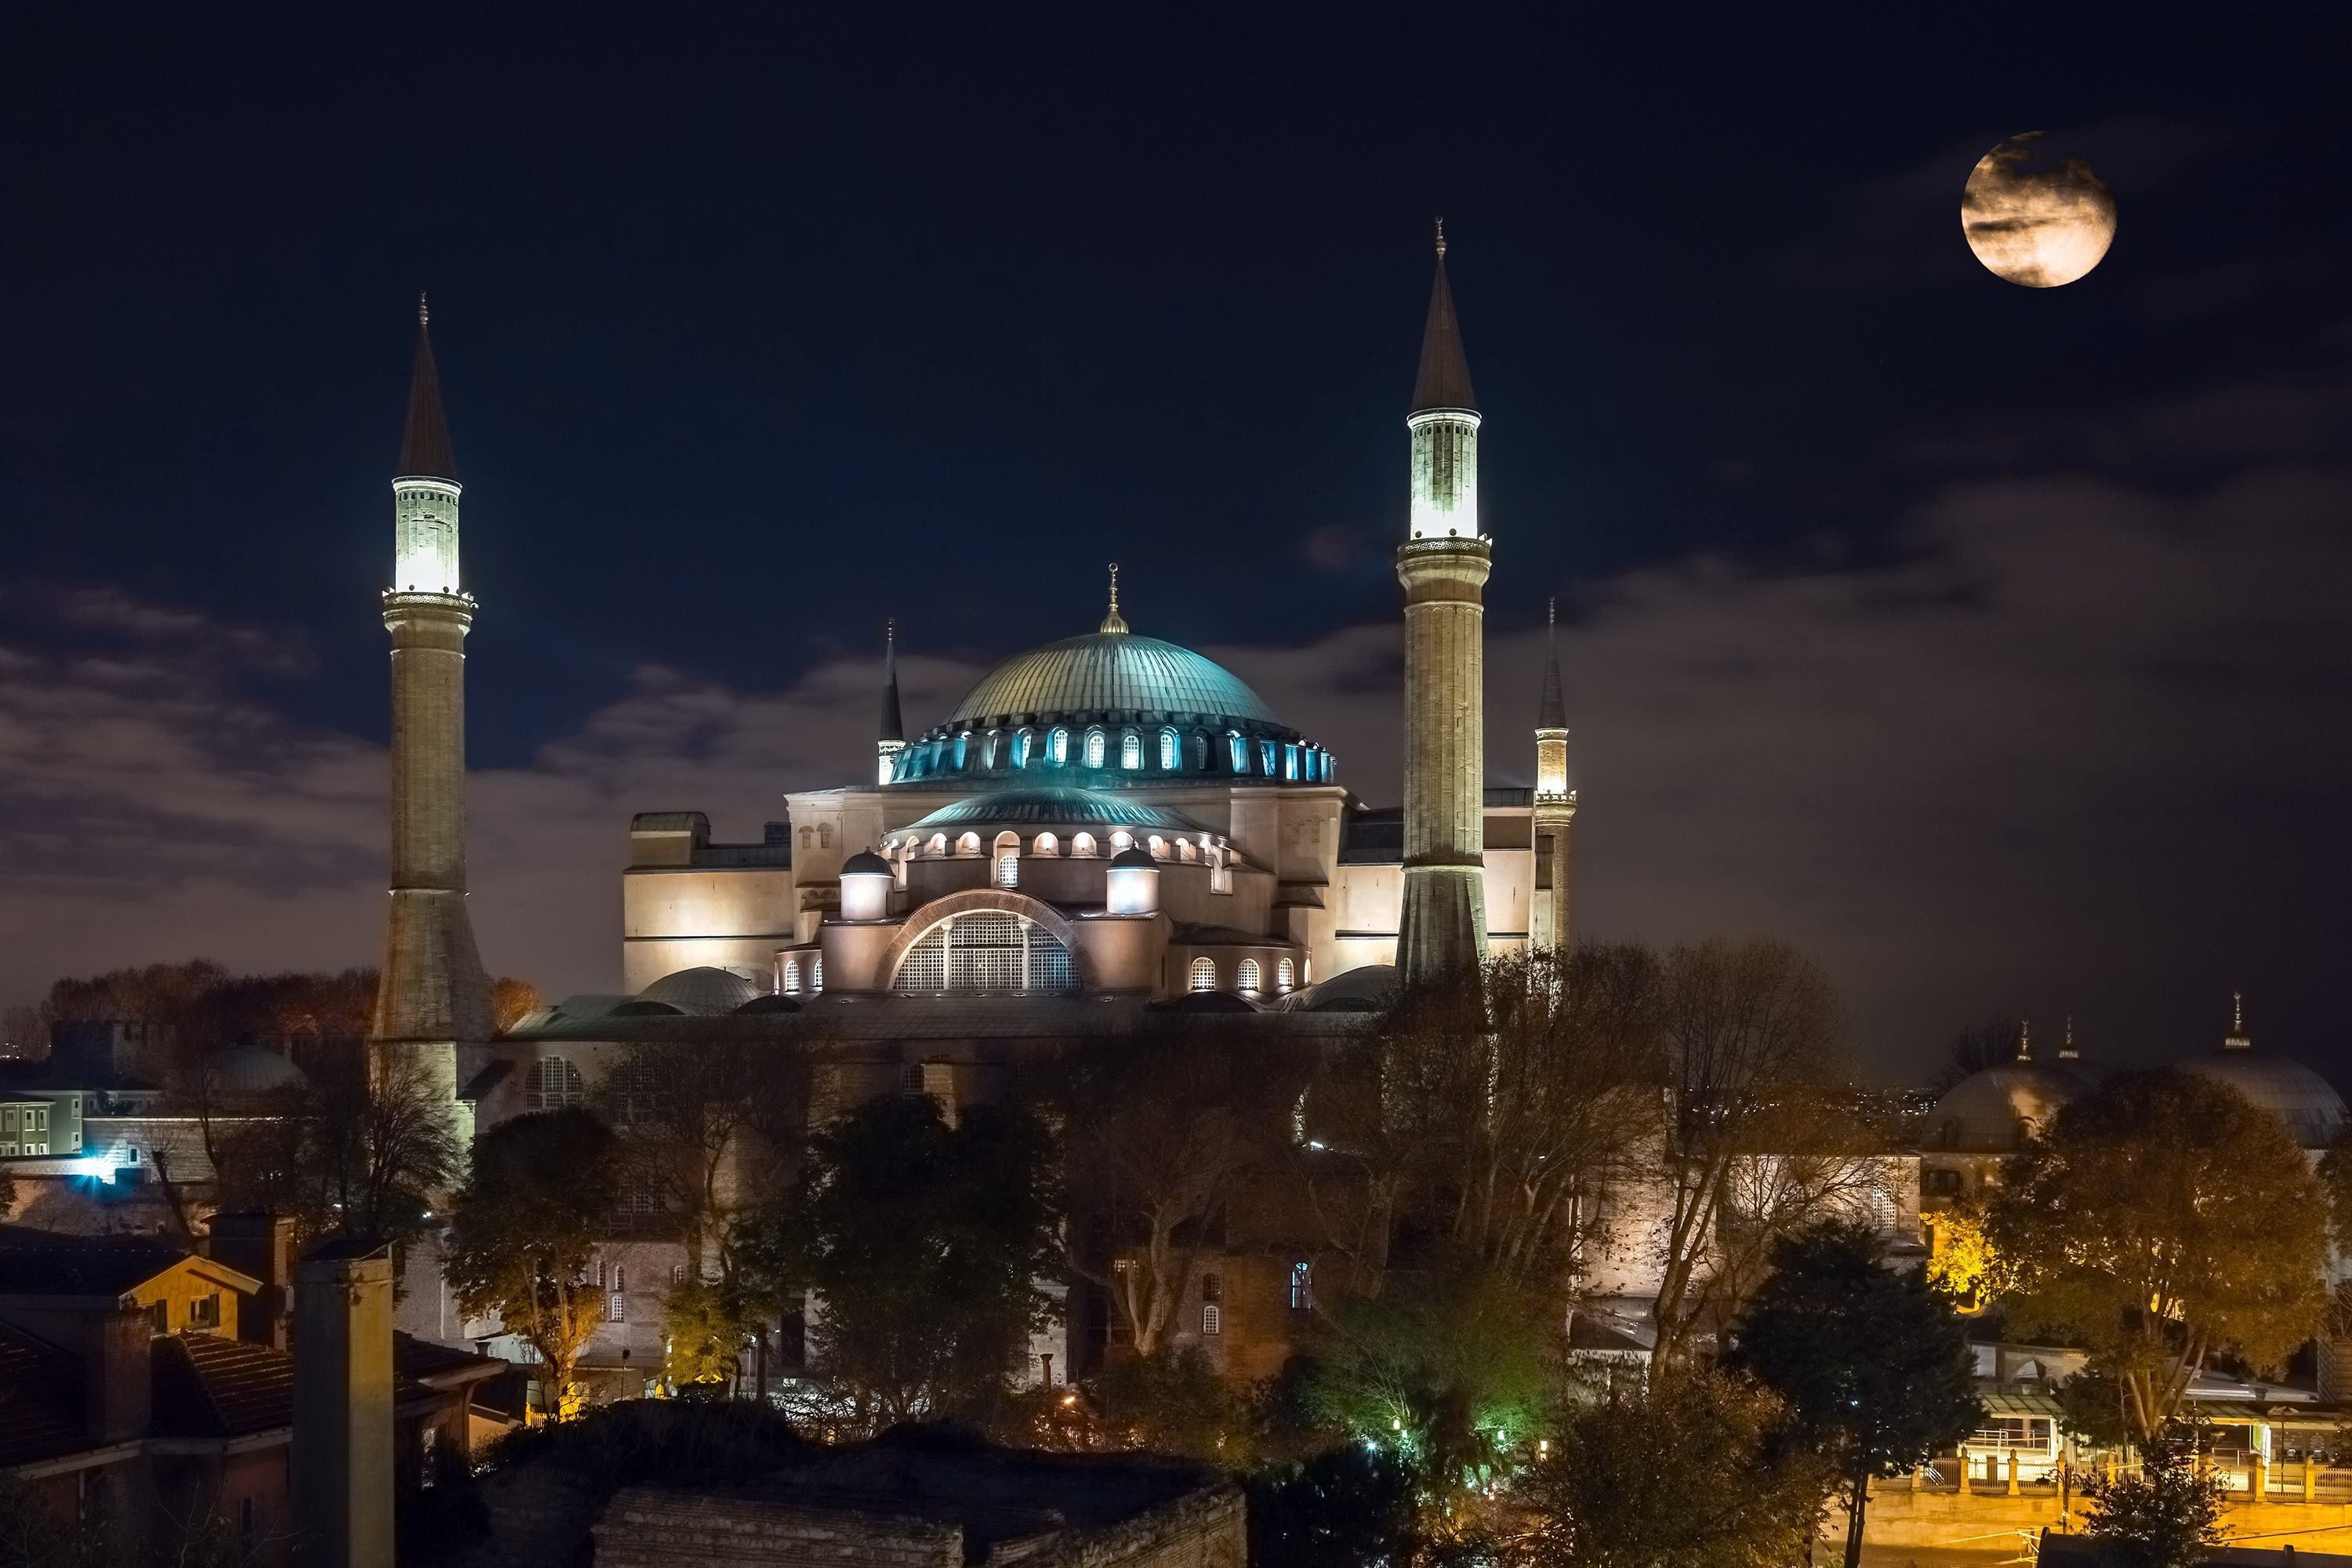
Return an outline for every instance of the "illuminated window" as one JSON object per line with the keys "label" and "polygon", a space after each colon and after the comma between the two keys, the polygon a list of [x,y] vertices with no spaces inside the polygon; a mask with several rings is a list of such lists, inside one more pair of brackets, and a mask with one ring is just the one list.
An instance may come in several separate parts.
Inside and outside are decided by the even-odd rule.
{"label": "illuminated window", "polygon": [[1265,776],[1271,778],[1275,775],[1276,769],[1276,743],[1269,740],[1260,742],[1262,770]]}
{"label": "illuminated window", "polygon": [[1096,840],[1090,833],[1081,832],[1073,837],[1071,853],[1074,857],[1091,858],[1097,853]]}
{"label": "illuminated window", "polygon": [[1255,959],[1245,959],[1240,962],[1237,972],[1236,988],[1244,993],[1255,993],[1260,989],[1261,969]]}
{"label": "illuminated window", "polygon": [[1034,842],[1032,853],[1040,857],[1055,857],[1059,852],[1057,837],[1049,831],[1039,834]]}
{"label": "illuminated window", "polygon": [[1068,760],[1069,733],[1066,729],[1056,728],[1051,731],[1048,743],[1048,760],[1051,764],[1056,766],[1066,765]]}
{"label": "illuminated window", "polygon": [[953,743],[953,767],[960,772],[966,769],[969,747],[970,731],[956,734]]}
{"label": "illuminated window", "polygon": [[1180,741],[1177,732],[1171,729],[1165,729],[1160,732],[1159,749],[1160,767],[1162,772],[1176,772],[1180,765]]}
{"label": "illuminated window", "polygon": [[1114,830],[1111,836],[1111,845],[1115,853],[1122,851],[1132,847],[1134,841],[1131,834],[1123,828]]}
{"label": "illuminated window", "polygon": [[1311,1262],[1304,1260],[1294,1261],[1291,1268],[1288,1293],[1289,1306],[1296,1310],[1312,1310],[1313,1304]]}
{"label": "illuminated window", "polygon": [[959,837],[956,842],[956,853],[964,856],[977,856],[980,852],[980,842],[977,833],[968,831]]}
{"label": "illuminated window", "polygon": [[1075,987],[1075,969],[1069,951],[1052,932],[1010,911],[978,910],[954,916],[932,927],[909,947],[891,984],[897,991],[1066,991]]}
{"label": "illuminated window", "polygon": [[1123,733],[1121,740],[1121,766],[1128,770],[1139,770],[1142,765],[1142,747],[1140,735],[1131,731]]}
{"label": "illuminated window", "polygon": [[1189,974],[1190,990],[1193,992],[1211,992],[1216,989],[1216,966],[1212,959],[1202,957],[1193,960],[1190,966]]}
{"label": "illuminated window", "polygon": [[1019,879],[1019,858],[1017,852],[1004,852],[997,856],[996,862],[996,885],[1008,889],[1017,887]]}
{"label": "illuminated window", "polygon": [[992,731],[983,741],[982,749],[982,766],[984,770],[993,770],[997,764],[997,735]]}
{"label": "illuminated window", "polygon": [[582,1103],[585,1097],[585,1082],[578,1069],[559,1055],[540,1058],[533,1064],[527,1086],[526,1109],[531,1111],[542,1111]]}
{"label": "illuminated window", "polygon": [[1221,1332],[1221,1308],[1218,1304],[1212,1303],[1203,1305],[1202,1319],[1202,1331],[1204,1336],[1216,1335]]}
{"label": "illuminated window", "polygon": [[932,856],[945,856],[948,852],[948,841],[944,833],[935,833],[929,841],[925,849],[926,853]]}
{"label": "illuminated window", "polygon": [[1284,775],[1286,779],[1296,780],[1299,776],[1298,755],[1299,748],[1294,743],[1286,743],[1283,748]]}
{"label": "illuminated window", "polygon": [[813,954],[811,961],[810,990],[813,994],[821,993],[824,988],[824,980],[823,959],[821,954]]}
{"label": "illuminated window", "polygon": [[1228,737],[1231,768],[1234,773],[1246,773],[1248,766],[1246,741],[1237,732],[1231,732]]}
{"label": "illuminated window", "polygon": [[1169,852],[1167,841],[1157,834],[1150,836],[1147,846],[1149,854],[1155,859],[1167,859]]}
{"label": "illuminated window", "polygon": [[786,995],[798,995],[801,992],[802,980],[800,965],[797,958],[786,958],[781,963],[781,992]]}
{"label": "illuminated window", "polygon": [[1278,992],[1290,992],[1295,986],[1295,964],[1290,958],[1285,957],[1278,961],[1276,968],[1276,985]]}
{"label": "illuminated window", "polygon": [[1031,755],[1033,737],[1031,731],[1025,729],[1017,733],[1013,742],[1011,756],[1011,766],[1015,769],[1023,769],[1028,766]]}
{"label": "illuminated window", "polygon": [[1209,741],[1206,734],[1197,732],[1192,736],[1192,768],[1195,773],[1206,772]]}
{"label": "illuminated window", "polygon": [[1101,768],[1105,763],[1106,742],[1104,733],[1098,729],[1089,731],[1085,737],[1084,749],[1084,763],[1087,768]]}
{"label": "illuminated window", "polygon": [[220,1326],[220,1296],[216,1291],[189,1300],[188,1324],[191,1329],[213,1329]]}

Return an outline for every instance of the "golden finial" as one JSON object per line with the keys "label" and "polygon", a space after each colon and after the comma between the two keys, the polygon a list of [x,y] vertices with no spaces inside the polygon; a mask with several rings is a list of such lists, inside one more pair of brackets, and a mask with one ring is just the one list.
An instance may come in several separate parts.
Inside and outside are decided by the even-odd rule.
{"label": "golden finial", "polygon": [[419,289],[418,318],[421,327],[429,324],[429,311],[425,290]]}
{"label": "golden finial", "polygon": [[1108,611],[1098,630],[1105,634],[1124,634],[1129,632],[1129,627],[1120,614],[1118,605],[1118,563],[1114,562],[1108,564],[1109,581],[1109,599]]}
{"label": "golden finial", "polygon": [[1444,229],[1444,218],[1440,216],[1434,219],[1435,236],[1435,252],[1438,258],[1442,261],[1446,253],[1447,246]]}

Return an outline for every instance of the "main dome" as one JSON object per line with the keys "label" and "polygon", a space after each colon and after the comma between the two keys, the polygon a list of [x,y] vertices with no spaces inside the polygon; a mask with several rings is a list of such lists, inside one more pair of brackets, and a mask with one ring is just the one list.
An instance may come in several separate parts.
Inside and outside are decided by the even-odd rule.
{"label": "main dome", "polygon": [[1240,722],[1280,728],[1280,721],[1254,691],[1236,676],[1198,653],[1162,640],[1119,632],[1097,633],[1068,638],[1013,656],[982,679],[946,717],[945,728],[1066,717],[1139,716],[1186,718],[1198,714],[1211,722]]}

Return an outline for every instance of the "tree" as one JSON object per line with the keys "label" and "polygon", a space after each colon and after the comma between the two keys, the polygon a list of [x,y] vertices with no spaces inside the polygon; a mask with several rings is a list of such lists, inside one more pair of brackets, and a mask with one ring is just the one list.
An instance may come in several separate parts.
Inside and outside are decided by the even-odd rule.
{"label": "tree", "polygon": [[1734,1361],[1789,1401],[1800,1436],[1834,1466],[1847,1487],[1849,1520],[1845,1568],[1859,1568],[1870,1479],[1901,1474],[1927,1461],[1941,1444],[1966,1437],[1982,1416],[1966,1331],[1948,1299],[1916,1272],[1895,1273],[1886,1267],[1880,1238],[1862,1226],[1832,1220],[1781,1239],[1773,1251],[1773,1272],[1739,1322]]}
{"label": "tree", "polygon": [[1541,1298],[1496,1269],[1472,1264],[1397,1273],[1381,1296],[1338,1302],[1327,1315],[1329,1333],[1307,1384],[1306,1402],[1310,1414],[1351,1439],[1393,1453],[1412,1477],[1424,1516],[1423,1533],[1439,1540],[1465,1529],[1475,1500],[1531,1459],[1553,1404],[1552,1342]]}
{"label": "tree", "polygon": [[2195,1075],[2165,1070],[2119,1073],[2098,1092],[2066,1104],[2044,1134],[2011,1159],[1988,1209],[1988,1229],[2013,1317],[2029,1331],[2076,1335],[2091,1352],[2090,1369],[2115,1377],[2123,1424],[2143,1442],[2162,1430],[2210,1355],[2227,1351],[2263,1368],[2281,1363],[2323,1321],[2326,1218],[2319,1185],[2280,1122],[2231,1088]]}
{"label": "tree", "polygon": [[707,1279],[689,1268],[685,1278],[670,1289],[664,1300],[666,1340],[664,1374],[674,1386],[724,1385],[731,1389],[745,1341],[758,1328],[758,1314],[751,1303],[724,1282]]}
{"label": "tree", "polygon": [[1621,1381],[1600,1401],[1569,1407],[1556,1428],[1549,1453],[1514,1489],[1529,1519],[1520,1561],[1549,1568],[1785,1568],[1810,1552],[1833,1478],[1826,1460],[1803,1445],[1778,1441],[1788,1409],[1777,1395],[1748,1380],[1725,1373],[1678,1367],[1657,1370],[1644,1386]]}
{"label": "tree", "polygon": [[1703,1331],[1727,1325],[1743,1294],[1760,1279],[1778,1238],[1841,1209],[1875,1206],[1889,1178],[1879,1142],[1835,1092],[1843,1075],[1842,1022],[1832,983],[1817,964],[1778,942],[1713,942],[1676,949],[1665,958],[1660,1006],[1661,1074],[1672,1107],[1657,1151],[1662,1223],[1655,1244],[1660,1282],[1653,1306],[1655,1367],[1687,1359]]}
{"label": "tree", "polygon": [[845,1421],[871,1427],[988,1405],[1001,1394],[1008,1374],[1024,1360],[1028,1335],[1047,1321],[1055,1301],[1040,1282],[1057,1277],[1061,1267],[1059,1174],[1045,1125],[1026,1110],[989,1106],[966,1107],[952,1128],[929,1096],[890,1096],[869,1100],[814,1136],[801,1177],[785,1199],[745,1225],[739,1249],[753,1286],[781,1296],[807,1292],[811,1361],[845,1405]]}
{"label": "tree", "polygon": [[1423,1560],[1412,1477],[1391,1453],[1350,1443],[1299,1461],[1262,1470],[1248,1479],[1250,1562],[1292,1568],[1360,1568],[1364,1563],[1409,1564]]}
{"label": "tree", "polygon": [[622,1131],[630,1181],[650,1190],[688,1249],[689,1271],[734,1278],[734,1233],[760,1194],[771,1194],[787,1179],[783,1154],[806,1122],[809,1079],[806,1062],[738,1038],[687,1038],[635,1047],[610,1076],[600,1104],[608,1122]]}
{"label": "tree", "polygon": [[1213,1227],[1242,1174],[1283,1145],[1288,1110],[1301,1084],[1278,1054],[1273,1061],[1263,1039],[1238,1040],[1213,1032],[1183,1030],[1152,1034],[1107,1046],[1082,1046],[1064,1058],[1053,1098],[1066,1134],[1069,1185],[1077,1207],[1070,1231],[1070,1267],[1104,1289],[1131,1336],[1135,1354],[1148,1361],[1160,1354],[1186,1291],[1211,1251]]}
{"label": "tree", "polygon": [[470,1180],[456,1199],[443,1266],[462,1309],[472,1315],[497,1314],[506,1331],[521,1335],[548,1367],[550,1411],[561,1415],[579,1354],[603,1315],[603,1293],[588,1276],[599,1240],[612,1233],[622,1174],[614,1134],[595,1118],[579,1108],[566,1108],[502,1122],[476,1142]]}
{"label": "tree", "polygon": [[2086,1479],[2084,1488],[2090,1500],[2084,1521],[2084,1535],[2107,1548],[2124,1568],[2187,1568],[2223,1543],[2221,1518],[2225,1485],[2218,1476],[2199,1474],[2195,1461],[2196,1434],[2187,1424],[2176,1421],[2140,1440],[2140,1471]]}
{"label": "tree", "polygon": [[1949,1044],[1946,1064],[1938,1072],[1932,1086],[1938,1095],[1982,1068],[2014,1060],[2018,1055],[2024,1020],[2004,1014],[1956,1034]]}
{"label": "tree", "polygon": [[1250,1462],[1255,1447],[1251,1411],[1197,1346],[1178,1352],[1120,1359],[1092,1382],[1089,1391],[1101,1408],[1101,1426],[1113,1443],[1128,1448],[1181,1455],[1238,1471]]}

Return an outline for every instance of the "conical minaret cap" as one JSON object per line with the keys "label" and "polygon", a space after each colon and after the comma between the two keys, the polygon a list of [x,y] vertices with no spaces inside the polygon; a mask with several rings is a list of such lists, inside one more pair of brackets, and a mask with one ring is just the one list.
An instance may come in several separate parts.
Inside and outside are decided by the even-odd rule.
{"label": "conical minaret cap", "polygon": [[403,443],[395,478],[437,478],[456,482],[457,478],[429,333],[429,317],[425,296],[420,292],[418,310],[419,324]]}
{"label": "conical minaret cap", "polygon": [[1546,666],[1536,728],[1546,731],[1567,730],[1557,644],[1556,599],[1548,607],[1548,643]]}
{"label": "conical minaret cap", "polygon": [[877,741],[884,742],[904,742],[902,714],[895,655],[895,622],[886,623],[886,666],[879,716]]}
{"label": "conical minaret cap", "polygon": [[1445,245],[1442,219],[1437,226],[1437,261],[1411,413],[1441,409],[1477,410],[1444,263]]}

